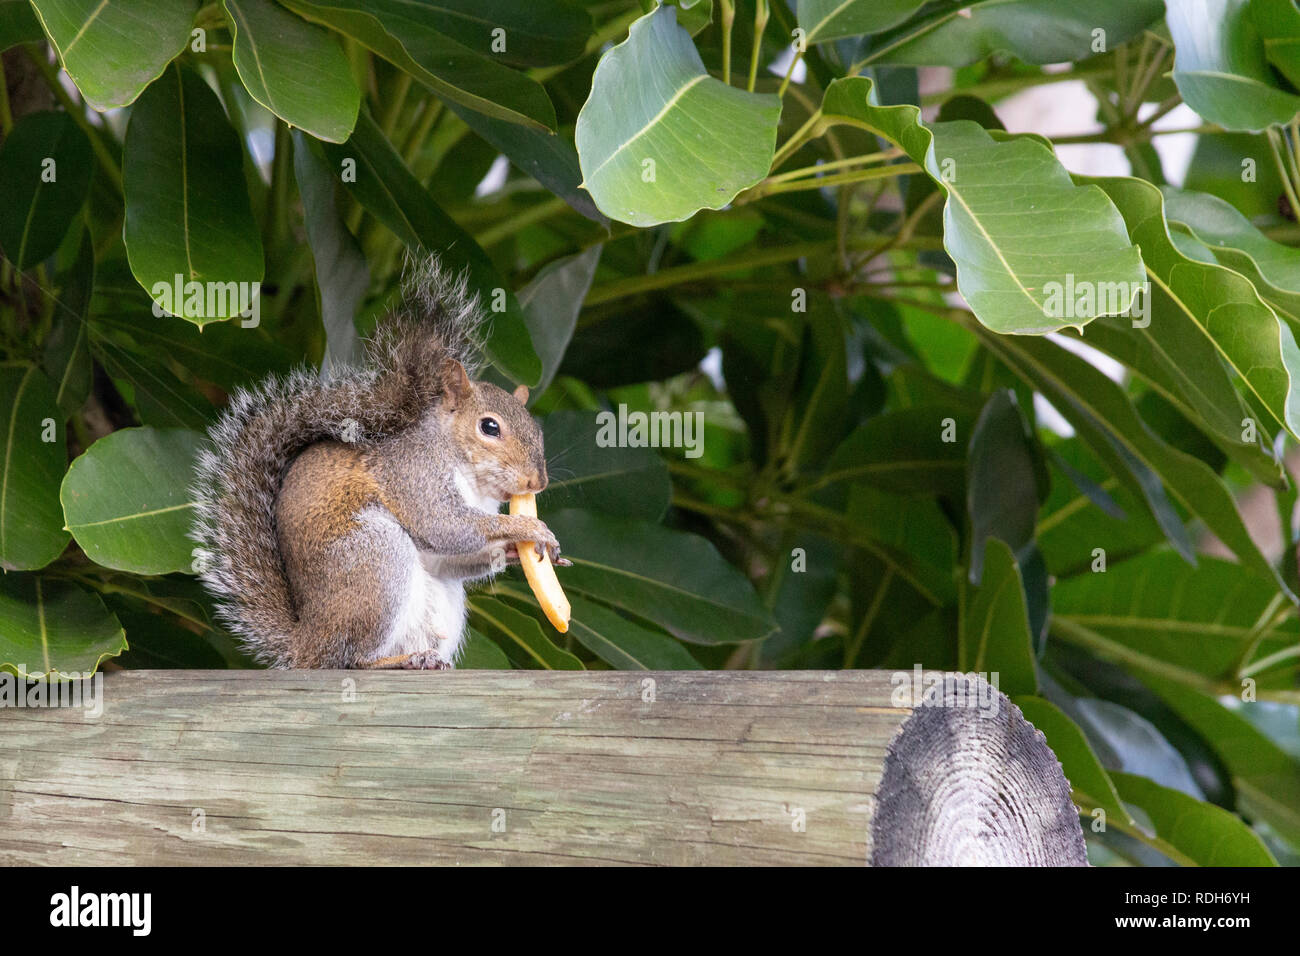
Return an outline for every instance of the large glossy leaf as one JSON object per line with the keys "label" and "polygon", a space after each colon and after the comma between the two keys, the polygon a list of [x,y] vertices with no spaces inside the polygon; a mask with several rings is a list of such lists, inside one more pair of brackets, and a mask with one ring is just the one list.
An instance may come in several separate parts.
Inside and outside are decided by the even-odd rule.
{"label": "large glossy leaf", "polygon": [[345,164],[355,164],[355,175],[344,179],[359,201],[411,250],[438,254],[446,268],[467,274],[470,289],[487,302],[503,301],[505,311],[493,312],[486,345],[488,358],[513,381],[533,386],[541,376],[541,363],[533,348],[520,304],[481,247],[441,208],[415,178],[371,118],[363,110],[353,136],[343,145],[322,144],[326,155],[341,176]]}
{"label": "large glossy leaf", "polygon": [[945,422],[952,419],[956,437],[970,435],[975,420],[969,411],[955,406],[928,405],[907,408],[873,417],[853,431],[832,454],[821,477],[806,487],[809,491],[844,483],[863,482],[882,489],[903,494],[945,494],[960,499],[965,486],[966,440],[944,441]]}
{"label": "large glossy leaf", "polygon": [[527,125],[507,121],[472,110],[453,102],[448,106],[472,130],[503,154],[521,171],[530,175],[545,188],[568,203],[576,212],[606,227],[610,221],[596,206],[590,195],[582,186],[582,174],[576,148],[567,133],[556,134]]}
{"label": "large glossy leaf", "polygon": [[[264,266],[260,234],[251,211],[242,170],[242,149],[215,93],[190,69],[175,65],[146,91],[132,111],[124,145],[123,176],[126,209],[123,234],[131,269],[137,280],[159,305],[199,326],[238,315],[250,302],[254,283],[261,283]],[[182,287],[192,280],[204,284],[203,301],[184,292],[184,306],[174,300],[178,276]],[[244,294],[207,295],[206,291],[231,282],[243,284]]]}
{"label": "large glossy leaf", "polygon": [[591,15],[575,0],[530,0],[526,4],[515,0],[408,0],[409,15],[477,53],[517,66],[545,66],[570,62],[583,54],[591,28]]}
{"label": "large glossy leaf", "polygon": [[1038,474],[1034,449],[1014,392],[1002,389],[989,398],[970,436],[967,493],[967,509],[971,522],[971,581],[978,584],[985,542],[993,537],[1003,540],[1017,555],[1033,541],[1038,505]]}
{"label": "large glossy leaf", "polygon": [[1209,250],[1217,261],[1243,275],[1253,283],[1258,293],[1276,312],[1290,323],[1293,331],[1300,327],[1300,250],[1272,240],[1261,232],[1233,205],[1211,194],[1164,187],[1161,191],[1165,202],[1164,213],[1167,221],[1184,227]]}
{"label": "large glossy leaf", "polygon": [[549,98],[539,83],[498,63],[492,57],[473,50],[440,32],[430,16],[429,5],[401,0],[284,0],[284,5],[305,18],[330,27],[350,37],[407,72],[440,96],[491,116],[544,129],[555,129],[555,113]]}
{"label": "large glossy leaf", "polygon": [[1157,783],[1199,799],[1205,799],[1205,793],[1193,777],[1185,757],[1172,744],[1155,724],[1137,712],[1111,700],[1091,697],[1080,697],[1072,701],[1073,718],[1096,750],[1102,763],[1108,770],[1139,774]]}
{"label": "large glossy leaf", "polygon": [[1075,798],[1104,809],[1109,814],[1129,824],[1132,819],[1119,797],[1114,784],[1081,730],[1064,712],[1042,697],[1022,695],[1014,697],[1013,701],[1029,722],[1046,736],[1048,744],[1056,755],[1068,780]]}
{"label": "large glossy leaf", "polygon": [[50,256],[56,249],[85,201],[90,184],[93,161],[89,140],[68,114],[61,112],[40,112],[27,115],[18,121],[0,147],[0,183],[4,183],[4,201],[0,203],[0,248],[19,270],[30,268]]}
{"label": "large glossy leaf", "polygon": [[1011,549],[999,539],[989,539],[985,545],[983,574],[980,586],[969,593],[962,609],[960,630],[958,666],[959,670],[998,675],[997,687],[1009,696],[1037,693],[1037,681],[1034,668],[1034,653],[1021,576]]}
{"label": "large glossy leaf", "polygon": [[92,108],[102,111],[131,104],[187,44],[197,4],[191,0],[37,0],[33,4],[45,30],[59,54],[62,65]]}
{"label": "large glossy leaf", "polygon": [[[1270,310],[1247,279],[1227,268],[1189,258],[1172,242],[1165,218],[1160,190],[1146,181],[1128,178],[1096,179],[1123,215],[1133,241],[1141,246],[1148,275],[1164,294],[1154,305],[1164,306],[1158,315],[1153,311],[1149,330],[1134,330],[1135,336],[1148,332],[1171,359],[1170,366],[1181,366],[1187,375],[1196,376],[1201,363],[1186,357],[1180,343],[1199,335],[1208,338],[1226,365],[1238,375],[1251,395],[1282,425],[1294,435],[1300,435],[1300,351],[1291,328]],[[1181,383],[1184,394],[1196,391],[1195,379]],[[1240,441],[1241,423],[1238,419],[1236,431]]]}
{"label": "large glossy leaf", "polygon": [[721,557],[712,544],[700,537],[642,522],[571,509],[542,518],[557,536],[573,566],[559,571],[563,588],[625,610],[656,625],[683,640],[700,644],[732,643],[763,638],[775,630],[774,621],[743,574]]}
{"label": "large glossy leaf", "polygon": [[318,25],[307,23],[271,0],[222,0],[234,35],[233,62],[246,90],[255,100],[288,123],[326,141],[343,142],[352,133],[360,103],[360,94],[347,59],[335,35]]}
{"label": "large glossy leaf", "polygon": [[36,575],[0,574],[0,670],[35,680],[50,675],[93,672],[104,659],[118,654],[128,646],[123,629],[98,596],[69,583],[50,580]]}
{"label": "large glossy leaf", "polygon": [[310,147],[300,132],[294,131],[294,170],[303,206],[306,231],[312,249],[323,324],[326,332],[326,365],[353,364],[361,358],[361,343],[354,321],[354,316],[369,286],[369,269],[359,245],[342,220],[336,204],[337,181],[324,158]]}
{"label": "large glossy leaf", "polygon": [[1266,57],[1264,42],[1249,11],[1248,0],[1167,0],[1166,21],[1176,49],[1173,77],[1185,102],[1207,121],[1229,130],[1257,131],[1290,121],[1300,110],[1300,96],[1282,90],[1272,76]]}
{"label": "large glossy leaf", "polygon": [[1236,790],[1239,809],[1252,818],[1266,821],[1292,844],[1300,845],[1300,762],[1280,748],[1242,716],[1228,709],[1212,697],[1181,684],[1144,674],[1142,679],[1187,723],[1195,729],[1227,767]]}
{"label": "large glossy leaf", "polygon": [[29,570],[43,567],[58,557],[69,541],[58,500],[58,485],[67,462],[64,417],[57,405],[53,385],[38,368],[0,364],[0,408],[4,408],[2,457],[0,461],[0,565],[6,570]]}
{"label": "large glossy leaf", "polygon": [[836,39],[878,32],[900,24],[924,5],[926,0],[802,0],[798,6],[798,24],[805,32],[806,42],[814,44]]}
{"label": "large glossy leaf", "polygon": [[[1162,0],[1091,0],[1086,4],[1063,3],[1058,0],[993,0],[986,2],[932,5],[928,16],[919,17],[880,39],[864,62],[961,67],[996,53],[1009,53],[1028,63],[1043,64],[1083,60],[1111,50],[1135,36],[1162,15]],[[1099,39],[1105,42],[1104,50],[1096,49]],[[857,0],[858,4],[869,5],[868,0]]]}
{"label": "large glossy leaf", "polygon": [[539,395],[549,386],[560,366],[573,334],[583,301],[591,284],[603,247],[596,245],[587,250],[550,263],[526,286],[520,290],[517,297],[523,309],[531,338],[542,364],[541,378],[535,391]]}
{"label": "large glossy leaf", "polygon": [[1033,385],[1073,424],[1083,440],[1117,476],[1142,495],[1172,541],[1189,561],[1194,560],[1187,534],[1177,515],[1170,512],[1166,493],[1198,517],[1239,557],[1243,564],[1276,581],[1287,594],[1292,593],[1250,537],[1231,494],[1218,476],[1203,462],[1173,447],[1152,432],[1139,416],[1123,390],[1090,363],[1043,339],[1019,336],[996,336],[980,333],[984,345]]}
{"label": "large glossy leaf", "polygon": [[1116,771],[1112,776],[1122,799],[1144,811],[1156,828],[1156,836],[1201,866],[1275,866],[1276,862],[1260,838],[1237,817],[1221,808],[1159,785],[1145,778]]}
{"label": "large glossy leaf", "polygon": [[[999,142],[973,121],[956,121],[923,126],[917,106],[878,106],[870,78],[854,77],[834,81],[827,89],[815,126],[816,131],[843,124],[869,130],[901,146],[945,192],[944,247],[956,264],[958,288],[982,323],[997,332],[1043,333],[1070,326],[1081,327],[1099,315],[1117,314],[1128,309],[1143,280],[1141,257],[1125,233],[1123,220],[1100,188],[1076,186],[1048,148],[1029,137]],[[1097,293],[1092,308],[1082,315],[1058,301],[1067,283],[1078,289],[1090,287]]]}
{"label": "large glossy leaf", "polygon": [[68,528],[89,558],[102,566],[142,574],[157,574],[191,570],[193,544],[188,538],[194,506],[189,493],[195,458],[203,440],[199,434],[187,430],[144,427],[118,430],[96,442],[71,464],[59,491]]}
{"label": "large glossy leaf", "polygon": [[1078,631],[1111,644],[1118,659],[1159,674],[1165,665],[1207,679],[1232,679],[1238,666],[1248,664],[1247,650],[1259,640],[1251,659],[1265,657],[1300,641],[1300,627],[1294,619],[1281,624],[1273,620],[1279,610],[1277,589],[1273,582],[1229,561],[1202,556],[1194,568],[1171,553],[1153,553],[1110,565],[1104,573],[1086,573],[1058,583],[1053,591],[1053,626]]}
{"label": "large glossy leaf", "polygon": [[491,640],[473,628],[468,628],[466,636],[456,663],[457,669],[511,669],[510,658]]}
{"label": "large glossy leaf", "polygon": [[523,667],[564,670],[584,670],[580,660],[557,646],[549,640],[536,619],[500,601],[479,593],[470,600],[471,619],[479,631],[492,638],[511,660]]}
{"label": "large glossy leaf", "polygon": [[602,446],[598,438],[601,433],[601,420],[597,413],[564,409],[547,416],[543,423],[550,482],[538,499],[542,515],[568,508],[579,508],[650,521],[659,521],[667,511],[672,490],[667,468],[659,454],[653,448]]}
{"label": "large glossy leaf", "polygon": [[661,6],[632,24],[627,40],[604,53],[592,78],[592,90],[577,119],[576,140],[585,186],[602,212],[613,219],[639,226],[686,219],[701,209],[720,209],[767,174],[773,157],[781,102],[775,95],[749,93],[727,85],[709,75],[686,30],[677,25],[675,7]]}

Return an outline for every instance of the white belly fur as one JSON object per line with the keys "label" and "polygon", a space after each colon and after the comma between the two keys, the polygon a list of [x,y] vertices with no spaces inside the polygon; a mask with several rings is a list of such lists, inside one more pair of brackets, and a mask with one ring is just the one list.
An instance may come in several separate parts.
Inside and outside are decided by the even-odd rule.
{"label": "white belly fur", "polygon": [[[432,576],[424,569],[413,543],[410,549],[410,571],[405,590],[406,600],[395,616],[375,657],[380,658],[398,656],[432,650],[443,660],[453,663],[463,641],[467,616],[465,588],[463,582],[443,580]],[[493,498],[479,494],[474,490],[469,476],[458,470],[454,475],[454,484],[468,505],[491,514],[499,509],[501,503]],[[383,518],[396,524],[396,519],[385,513]]]}

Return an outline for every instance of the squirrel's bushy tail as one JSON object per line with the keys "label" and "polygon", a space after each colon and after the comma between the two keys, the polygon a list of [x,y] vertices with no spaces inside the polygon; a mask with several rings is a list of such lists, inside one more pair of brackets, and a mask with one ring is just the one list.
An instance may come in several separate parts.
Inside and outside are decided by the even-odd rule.
{"label": "squirrel's bushy tail", "polygon": [[279,550],[275,518],[276,500],[285,471],[299,452],[313,442],[328,439],[368,444],[415,424],[439,399],[442,388],[438,370],[443,358],[455,358],[474,375],[481,352],[479,333],[484,317],[463,276],[451,276],[431,257],[408,271],[401,307],[381,322],[366,348],[367,362],[362,368],[335,368],[326,380],[307,370],[269,379],[254,388],[238,391],[209,433],[209,447],[199,454],[193,491],[197,516],[190,536],[199,544],[197,567],[201,579],[218,600],[218,613],[260,662],[273,666],[290,666],[296,608]]}

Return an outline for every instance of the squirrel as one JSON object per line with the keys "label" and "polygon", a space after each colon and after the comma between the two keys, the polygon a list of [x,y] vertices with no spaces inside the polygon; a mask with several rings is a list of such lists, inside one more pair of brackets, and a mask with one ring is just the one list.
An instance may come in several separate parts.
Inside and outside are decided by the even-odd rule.
{"label": "squirrel", "polygon": [[485,317],[463,274],[456,278],[431,257],[408,271],[399,307],[379,322],[360,366],[336,366],[325,379],[303,369],[236,393],[208,434],[210,445],[199,452],[194,483],[196,570],[218,601],[218,613],[257,661],[273,667],[452,669],[466,629],[466,583],[490,576],[518,559],[518,548],[526,541],[562,565],[557,537],[538,518],[498,513],[510,495],[541,492],[548,481],[541,428],[526,408],[527,387],[512,392],[476,379]]}

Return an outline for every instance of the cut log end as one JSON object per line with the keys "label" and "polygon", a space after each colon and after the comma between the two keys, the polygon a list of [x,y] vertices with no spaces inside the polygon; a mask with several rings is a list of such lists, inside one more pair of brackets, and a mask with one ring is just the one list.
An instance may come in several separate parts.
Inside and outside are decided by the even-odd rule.
{"label": "cut log end", "polygon": [[978,677],[960,675],[935,689],[934,698],[918,705],[889,746],[872,824],[872,865],[1087,866],[1086,849],[1076,807],[1071,803],[1069,783],[1042,733],[1035,729],[1012,702]]}

